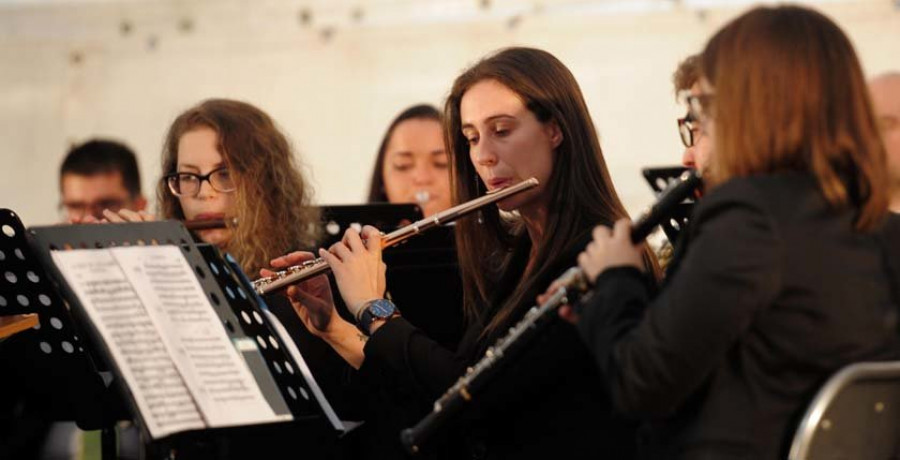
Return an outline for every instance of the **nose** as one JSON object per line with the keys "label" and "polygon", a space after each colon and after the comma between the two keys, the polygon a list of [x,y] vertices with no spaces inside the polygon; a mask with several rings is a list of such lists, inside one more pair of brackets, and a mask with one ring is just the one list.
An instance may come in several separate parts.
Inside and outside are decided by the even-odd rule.
{"label": "nose", "polygon": [[419,185],[427,185],[434,182],[434,168],[430,165],[424,162],[423,162],[416,165],[413,171],[413,176],[412,176],[414,184]]}
{"label": "nose", "polygon": [[682,157],[682,165],[689,168],[695,168],[696,166],[695,158],[694,147],[690,147],[685,149]]}
{"label": "nose", "polygon": [[496,164],[498,160],[498,158],[491,145],[489,140],[484,140],[475,146],[470,148],[470,154],[474,163],[481,166],[492,166]]}
{"label": "nose", "polygon": [[[100,206],[95,203],[90,206],[85,212],[84,215],[92,215],[95,219],[100,220],[104,218],[103,212],[105,208]],[[114,210],[117,211],[119,210]]]}
{"label": "nose", "polygon": [[217,192],[213,188],[209,180],[201,180],[199,184],[199,188],[195,197],[198,199],[207,199],[213,197]]}

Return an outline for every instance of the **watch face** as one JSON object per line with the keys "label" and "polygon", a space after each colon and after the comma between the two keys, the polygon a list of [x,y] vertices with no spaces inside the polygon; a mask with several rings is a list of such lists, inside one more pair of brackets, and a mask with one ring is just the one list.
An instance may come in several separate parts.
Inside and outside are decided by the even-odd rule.
{"label": "watch face", "polygon": [[379,318],[386,318],[393,314],[396,310],[396,307],[389,301],[383,299],[373,302],[369,309],[372,315]]}

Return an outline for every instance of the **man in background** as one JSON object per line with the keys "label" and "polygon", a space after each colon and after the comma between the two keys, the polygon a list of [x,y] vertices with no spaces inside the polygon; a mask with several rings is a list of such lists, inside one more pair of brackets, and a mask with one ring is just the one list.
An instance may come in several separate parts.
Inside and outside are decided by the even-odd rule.
{"label": "man in background", "polygon": [[109,209],[115,212],[125,208],[139,213],[146,208],[147,202],[141,192],[140,176],[135,155],[128,147],[118,142],[97,139],[88,141],[71,149],[62,163],[60,170],[60,209],[64,222],[76,223],[101,219],[103,210]]}
{"label": "man in background", "polygon": [[[135,153],[122,143],[108,140],[94,139],[73,147],[67,154],[59,170],[60,200],[59,208],[63,221],[69,223],[96,222],[102,219],[104,209],[116,211],[124,209],[140,212],[146,208],[147,202],[142,193],[138,167]],[[100,435],[98,431],[84,433],[76,427],[74,422],[48,422],[26,408],[16,418],[16,424],[21,426],[23,418],[33,423],[29,426],[19,428],[20,433],[10,437],[7,453],[12,458],[35,458],[41,460],[67,460],[72,459],[95,460],[99,458]],[[138,443],[134,428],[118,433],[119,447],[118,458],[137,458]],[[0,438],[0,458],[4,458],[3,447],[8,443]],[[12,442],[22,438],[29,438],[29,444],[25,445],[20,441]]]}
{"label": "man in background", "polygon": [[[712,147],[707,136],[701,132],[699,122],[688,113],[677,121],[681,140],[685,147],[682,157],[682,165],[689,168],[705,171],[708,166],[707,161]],[[702,94],[700,81],[701,75],[699,55],[692,55],[681,61],[672,78],[676,95],[680,102],[691,96],[697,97]]]}
{"label": "man in background", "polygon": [[890,177],[890,209],[895,213],[900,213],[900,72],[892,72],[878,76],[870,81],[869,87],[875,113],[886,151],[888,172]]}

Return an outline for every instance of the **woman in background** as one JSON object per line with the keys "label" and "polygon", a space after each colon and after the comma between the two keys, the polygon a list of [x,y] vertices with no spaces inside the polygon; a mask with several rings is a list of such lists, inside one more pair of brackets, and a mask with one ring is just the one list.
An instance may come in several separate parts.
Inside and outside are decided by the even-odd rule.
{"label": "woman in background", "polygon": [[369,203],[387,202],[392,203],[416,203],[421,207],[423,214],[427,216],[449,208],[451,204],[449,161],[445,148],[440,112],[432,106],[423,104],[408,108],[399,114],[391,123],[382,140],[372,175],[368,199]]}
{"label": "woman in background", "polygon": [[[287,250],[314,247],[320,229],[318,210],[311,205],[312,192],[303,176],[288,140],[266,113],[250,104],[228,99],[209,99],[185,111],[174,120],[166,135],[162,159],[162,178],[157,187],[158,212],[162,219],[189,220],[223,219],[227,226],[195,231],[199,239],[230,253],[238,260],[245,272],[252,277],[273,257]],[[148,216],[123,210],[118,213],[105,211],[104,216],[112,222],[148,220]]]}
{"label": "woman in background", "polygon": [[268,264],[268,260],[287,250],[314,247],[319,226],[317,209],[311,206],[312,192],[298,166],[289,142],[266,113],[247,103],[222,99],[212,99],[203,102],[180,115],[173,123],[166,137],[162,163],[164,179],[156,188],[161,217],[168,219],[188,220],[217,218],[236,219],[237,225],[224,228],[197,231],[199,238],[231,253],[238,260],[245,272],[252,276]]}
{"label": "woman in background", "polygon": [[[311,205],[311,190],[300,169],[288,140],[266,113],[250,104],[227,99],[210,99],[188,109],[175,119],[166,134],[162,162],[163,176],[156,190],[160,216],[164,219],[188,220],[213,219],[236,220],[236,224],[220,228],[195,231],[199,239],[233,255],[251,279],[274,257],[287,251],[315,247],[319,227],[318,210]],[[343,399],[345,379],[349,368],[334,351],[306,331],[283,296],[268,296],[266,300],[271,311],[284,323],[329,400],[339,404]],[[231,459],[260,454],[266,458],[291,458],[284,439],[268,438],[259,442],[238,441],[231,445]],[[142,221],[142,215],[122,210],[118,214],[107,211],[103,214],[111,221]],[[312,456],[323,455],[334,447],[327,445],[306,446],[305,453]]]}
{"label": "woman in background", "polygon": [[[596,222],[610,224],[626,215],[609,176],[595,129],[579,87],[572,73],[550,53],[532,48],[508,48],[486,58],[457,77],[445,107],[445,133],[452,166],[455,202],[461,203],[536,176],[541,185],[456,222],[457,251],[465,287],[466,332],[456,351],[443,348],[397,313],[396,307],[383,297],[385,280],[378,233],[372,226],[363,228],[366,245],[352,228],[330,251],[320,251],[332,268],[343,299],[357,321],[357,326],[335,314],[326,277],[317,277],[287,291],[306,327],[338,351],[353,367],[371,395],[388,400],[387,409],[371,415],[369,422],[383,426],[385,437],[399,449],[399,431],[425,414],[435,400],[533,305],[534,296],[572,265]],[[558,320],[539,344],[528,349],[475,404],[464,418],[445,430],[445,452],[456,452],[458,458],[628,458],[633,453],[633,426],[612,416],[608,399],[596,389],[601,380],[583,344],[569,325]],[[272,262],[279,268],[313,256],[296,252]],[[645,250],[647,271],[656,269],[651,254]]]}

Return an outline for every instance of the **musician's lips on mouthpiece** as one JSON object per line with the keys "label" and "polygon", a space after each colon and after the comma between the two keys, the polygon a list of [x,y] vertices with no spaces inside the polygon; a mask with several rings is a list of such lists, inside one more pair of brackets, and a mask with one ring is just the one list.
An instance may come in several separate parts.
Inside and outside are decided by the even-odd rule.
{"label": "musician's lips on mouthpiece", "polygon": [[194,216],[191,220],[202,220],[221,219],[225,217],[225,214],[220,212],[204,212],[206,213],[201,213]]}
{"label": "musician's lips on mouthpiece", "polygon": [[415,201],[418,203],[425,203],[429,201],[433,198],[431,193],[429,191],[425,190],[420,190],[415,193]]}
{"label": "musician's lips on mouthpiece", "polygon": [[503,177],[499,178],[495,178],[487,180],[487,185],[488,189],[487,193],[494,193],[499,190],[506,188],[515,184],[513,179],[508,177]]}

